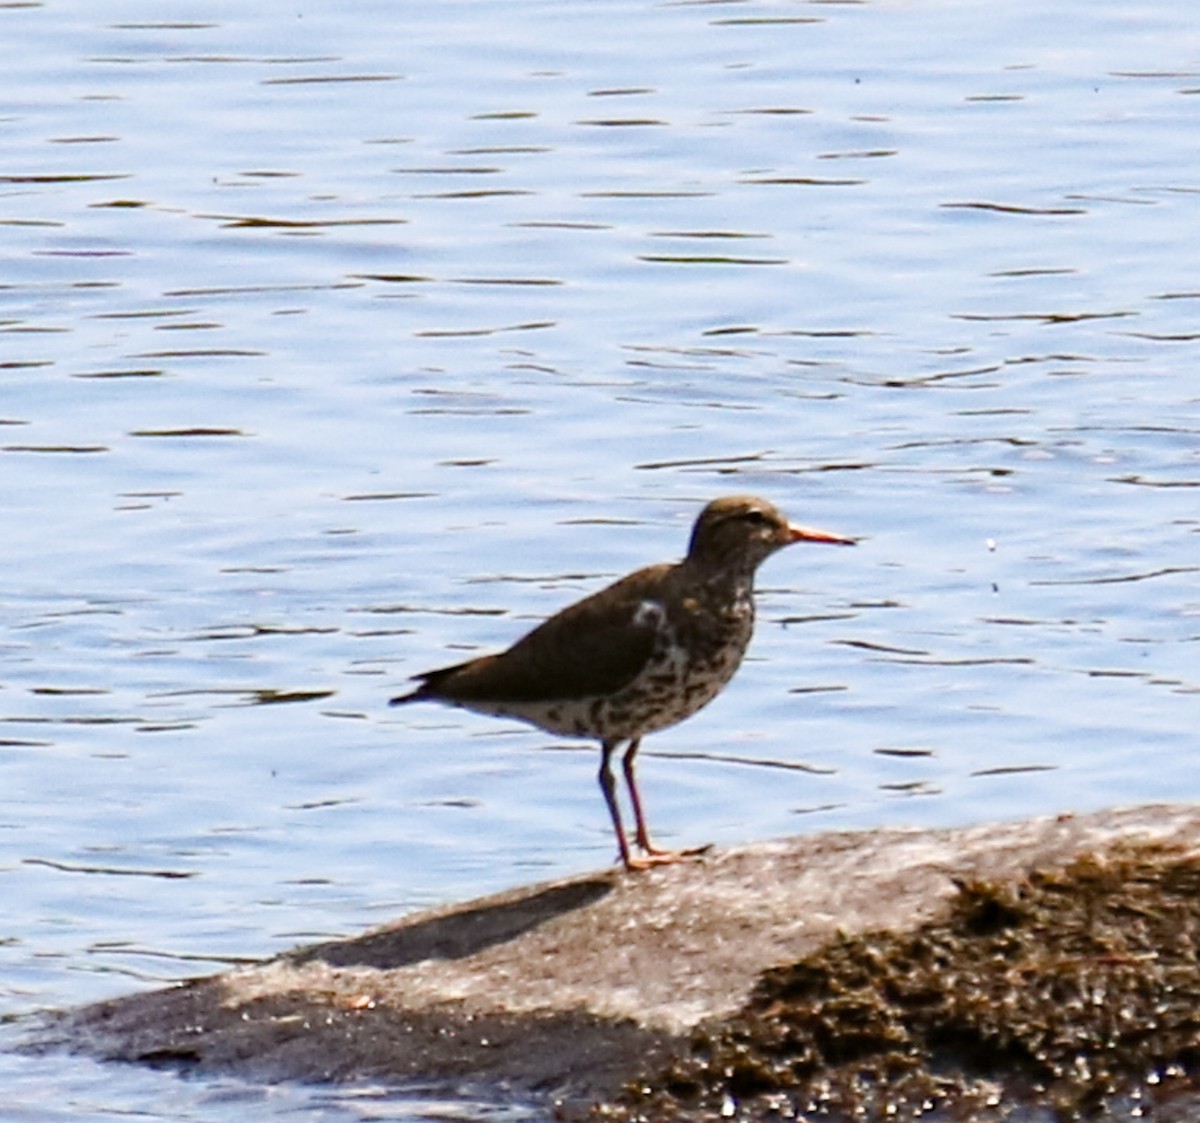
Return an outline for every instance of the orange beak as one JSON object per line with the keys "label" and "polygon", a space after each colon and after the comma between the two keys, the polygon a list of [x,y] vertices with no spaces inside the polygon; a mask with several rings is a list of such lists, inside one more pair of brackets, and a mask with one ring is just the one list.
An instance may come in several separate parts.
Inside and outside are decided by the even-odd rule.
{"label": "orange beak", "polygon": [[854,545],[858,542],[856,538],[848,537],[817,529],[791,525],[788,529],[790,543],[803,542],[811,542],[842,545]]}

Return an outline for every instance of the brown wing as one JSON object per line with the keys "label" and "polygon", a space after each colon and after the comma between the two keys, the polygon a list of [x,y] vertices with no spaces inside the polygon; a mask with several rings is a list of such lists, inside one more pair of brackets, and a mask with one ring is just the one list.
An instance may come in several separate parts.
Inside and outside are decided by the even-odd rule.
{"label": "brown wing", "polygon": [[664,614],[650,606],[661,598],[663,581],[672,566],[663,565],[640,570],[550,617],[506,651],[417,676],[422,682],[414,693],[392,701],[431,699],[464,702],[507,701],[512,702],[551,701],[615,693],[634,679],[644,667],[653,653]]}

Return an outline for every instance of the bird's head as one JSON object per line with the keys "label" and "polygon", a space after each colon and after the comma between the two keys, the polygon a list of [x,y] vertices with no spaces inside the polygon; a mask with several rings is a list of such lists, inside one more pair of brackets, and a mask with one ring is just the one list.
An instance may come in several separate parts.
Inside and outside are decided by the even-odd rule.
{"label": "bird's head", "polygon": [[773,504],[761,498],[740,495],[716,498],[704,508],[694,525],[688,551],[688,562],[715,571],[723,570],[741,574],[752,573],[765,558],[779,549],[797,542],[812,542],[841,545],[854,545],[856,539],[810,528],[792,525]]}

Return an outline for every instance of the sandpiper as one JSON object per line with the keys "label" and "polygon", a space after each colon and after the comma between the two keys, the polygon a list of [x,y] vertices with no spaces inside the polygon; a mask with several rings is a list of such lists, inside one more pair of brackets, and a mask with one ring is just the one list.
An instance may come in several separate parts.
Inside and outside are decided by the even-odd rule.
{"label": "sandpiper", "polygon": [[[699,851],[660,851],[651,842],[635,777],[635,759],[643,736],[685,720],[714,698],[736,672],[751,638],[754,620],[753,581],[758,566],[776,550],[799,541],[853,546],[856,539],[790,524],[775,506],[761,498],[739,495],[715,499],[702,510],[694,525],[685,559],[642,568],[550,617],[505,651],[416,675],[414,691],[391,699],[392,705],[430,700],[482,713],[519,719],[556,735],[599,739],[602,751],[599,779],[625,869],[634,870],[674,861]],[[634,839],[640,854],[633,856],[622,821],[610,762],[621,744],[626,746],[621,762],[635,821]]]}

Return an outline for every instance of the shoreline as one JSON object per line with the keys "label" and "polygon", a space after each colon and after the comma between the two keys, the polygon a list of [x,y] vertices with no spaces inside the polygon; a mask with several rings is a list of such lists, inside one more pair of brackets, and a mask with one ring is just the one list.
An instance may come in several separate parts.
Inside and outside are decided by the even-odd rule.
{"label": "shoreline", "polygon": [[[923,934],[960,912],[966,885],[1005,901],[1039,871],[1063,871],[1084,862],[1103,870],[1134,852],[1158,855],[1173,868],[1190,868],[1200,831],[1200,806],[1160,805],[943,830],[893,829],[819,834],[719,850],[682,863],[633,874],[614,869],[530,886],[409,916],[356,937],[300,948],[255,965],[54,1015],[40,1027],[31,1049],[67,1049],[109,1060],[166,1066],[197,1074],[231,1073],[256,1081],[376,1081],[453,1087],[482,1084],[507,1094],[636,1117],[688,1114],[689,1102],[654,1086],[656,1072],[682,1089],[699,1041],[716,1042],[730,1025],[743,1025],[768,976],[858,938]],[[713,1112],[701,1092],[691,1087],[698,1119]],[[633,1080],[654,1093],[628,1099]]]}

